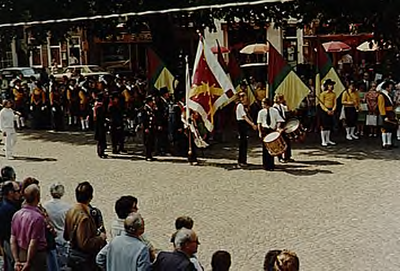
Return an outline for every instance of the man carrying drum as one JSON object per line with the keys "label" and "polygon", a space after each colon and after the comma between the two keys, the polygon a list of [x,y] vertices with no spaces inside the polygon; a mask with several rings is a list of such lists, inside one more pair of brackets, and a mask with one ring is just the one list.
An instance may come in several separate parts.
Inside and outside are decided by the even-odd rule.
{"label": "man carrying drum", "polygon": [[275,168],[274,162],[274,158],[269,152],[264,144],[263,140],[266,135],[276,130],[280,130],[281,125],[284,123],[284,119],[280,115],[276,108],[271,107],[271,102],[267,97],[262,100],[263,109],[259,111],[257,121],[260,140],[261,138],[263,156],[262,158],[263,168],[268,171],[273,171]]}
{"label": "man carrying drum", "polygon": [[[286,112],[288,111],[288,107],[285,104],[284,94],[277,94],[275,97],[275,102],[273,106],[275,108],[276,108],[279,114],[285,122],[282,125],[286,124],[287,120]],[[284,132],[282,135],[287,145],[287,149],[286,150],[283,154],[279,156],[279,162],[284,163],[290,162],[294,162],[294,159],[292,159],[292,154],[291,143],[289,139]]]}

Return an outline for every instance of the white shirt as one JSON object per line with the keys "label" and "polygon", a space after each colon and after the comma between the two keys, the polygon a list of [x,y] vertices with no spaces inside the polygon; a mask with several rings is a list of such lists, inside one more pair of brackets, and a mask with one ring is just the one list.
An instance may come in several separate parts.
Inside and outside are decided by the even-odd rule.
{"label": "white shirt", "polygon": [[236,119],[237,121],[244,120],[244,118],[247,114],[244,108],[243,104],[239,103],[237,106],[236,111]]}
{"label": "white shirt", "polygon": [[[271,107],[268,109],[263,109],[259,111],[257,119],[257,123],[262,125],[261,126],[264,128],[266,128],[274,130],[277,128],[277,123],[285,122],[284,121],[284,120],[279,114],[279,113],[276,108]],[[269,126],[267,123],[267,117],[268,113],[270,114],[270,117],[271,121]]]}
{"label": "white shirt", "polygon": [[13,109],[9,108],[3,108],[0,112],[0,127],[1,131],[12,130],[14,130],[14,113]]}
{"label": "white shirt", "polygon": [[285,113],[287,110],[287,106],[280,104],[275,103],[275,104],[272,106],[278,110],[278,112],[283,119],[286,120],[286,116]]}

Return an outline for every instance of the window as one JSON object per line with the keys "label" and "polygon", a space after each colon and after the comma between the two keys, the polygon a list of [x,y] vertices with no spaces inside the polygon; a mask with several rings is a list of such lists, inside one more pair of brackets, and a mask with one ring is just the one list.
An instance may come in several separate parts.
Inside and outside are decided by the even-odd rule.
{"label": "window", "polygon": [[61,68],[62,66],[62,59],[61,48],[61,44],[60,42],[56,42],[54,39],[48,38],[48,66],[51,67],[55,64],[56,64],[56,67]]}
{"label": "window", "polygon": [[81,64],[81,42],[80,37],[71,37],[68,41],[68,61],[69,65],[76,65]]}
{"label": "window", "polygon": [[43,67],[42,50],[42,45],[38,46],[33,47],[33,48],[30,54],[30,66],[33,67],[41,68]]}

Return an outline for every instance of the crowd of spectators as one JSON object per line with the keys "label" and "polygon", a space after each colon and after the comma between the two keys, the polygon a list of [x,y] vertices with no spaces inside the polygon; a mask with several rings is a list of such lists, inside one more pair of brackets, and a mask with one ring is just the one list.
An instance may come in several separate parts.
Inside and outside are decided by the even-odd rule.
{"label": "crowd of spectators", "polygon": [[[138,199],[132,196],[122,196],[115,203],[116,218],[111,224],[110,235],[106,234],[100,210],[90,205],[93,198],[94,189],[89,182],[83,182],[78,184],[75,190],[76,203],[71,204],[62,200],[65,190],[63,184],[57,183],[50,186],[50,192],[52,199],[42,204],[40,182],[34,178],[27,178],[20,183],[16,181],[15,171],[10,167],[4,167],[1,171],[1,192],[2,198],[0,206],[0,246],[3,263],[0,270],[45,271],[55,271],[64,270],[81,271],[85,270],[130,271],[138,270],[143,271],[151,270],[160,271],[197,271],[205,269],[197,257],[198,249],[200,244],[198,234],[193,230],[194,223],[193,219],[187,216],[178,217],[175,222],[175,232],[171,235],[172,251],[162,251],[154,247],[145,232],[145,222],[139,211],[138,204]],[[299,271],[299,259],[295,253],[285,250],[271,250],[266,254],[263,270],[270,271]],[[230,253],[220,249],[212,255],[211,264],[212,271],[229,271],[232,261]]]}

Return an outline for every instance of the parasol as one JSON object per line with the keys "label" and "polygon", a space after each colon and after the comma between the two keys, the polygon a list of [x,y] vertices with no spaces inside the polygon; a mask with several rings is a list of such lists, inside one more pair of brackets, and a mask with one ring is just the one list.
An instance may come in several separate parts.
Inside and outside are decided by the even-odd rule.
{"label": "parasol", "polygon": [[336,41],[331,41],[322,44],[326,52],[333,53],[342,52],[351,50],[351,47],[345,43],[344,42]]}
{"label": "parasol", "polygon": [[269,50],[269,45],[267,44],[252,44],[243,48],[240,52],[242,54],[266,54]]}

